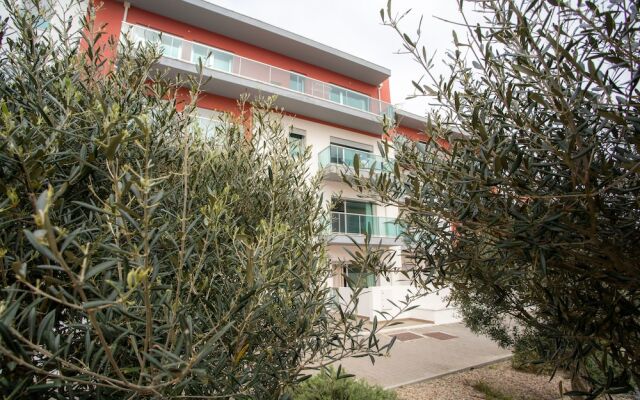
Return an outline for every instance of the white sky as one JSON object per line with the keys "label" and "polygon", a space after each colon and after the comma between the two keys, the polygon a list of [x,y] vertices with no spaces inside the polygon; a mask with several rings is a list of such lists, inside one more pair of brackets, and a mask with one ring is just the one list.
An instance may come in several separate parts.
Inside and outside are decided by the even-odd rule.
{"label": "white sky", "polygon": [[[408,101],[404,99],[414,91],[411,81],[419,79],[422,75],[420,67],[407,55],[394,54],[401,48],[401,40],[391,28],[382,26],[379,12],[380,8],[386,7],[386,0],[206,0],[221,6],[263,21],[354,55],[391,69],[391,101],[406,110],[424,116],[427,106],[427,98],[419,98]],[[415,33],[420,15],[424,15],[422,34],[428,51],[437,51],[437,61],[443,57],[446,49],[453,48],[452,25],[435,19],[434,16],[455,20],[459,20],[456,0],[392,0],[392,12],[400,12],[411,8],[413,11],[404,24],[406,30]],[[436,64],[436,75],[447,72]],[[465,36],[459,32],[459,39]]]}

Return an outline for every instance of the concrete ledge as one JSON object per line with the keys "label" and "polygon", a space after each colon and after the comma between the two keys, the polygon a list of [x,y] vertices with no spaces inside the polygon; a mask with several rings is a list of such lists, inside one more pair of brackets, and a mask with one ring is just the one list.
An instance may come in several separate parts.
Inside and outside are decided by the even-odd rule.
{"label": "concrete ledge", "polygon": [[417,379],[402,383],[398,384],[390,385],[383,388],[385,389],[394,389],[402,387],[425,382],[441,378],[458,373],[480,368],[497,363],[511,359],[514,355],[510,355],[506,356],[502,356],[492,360],[475,365],[457,369],[449,371],[429,377]]}

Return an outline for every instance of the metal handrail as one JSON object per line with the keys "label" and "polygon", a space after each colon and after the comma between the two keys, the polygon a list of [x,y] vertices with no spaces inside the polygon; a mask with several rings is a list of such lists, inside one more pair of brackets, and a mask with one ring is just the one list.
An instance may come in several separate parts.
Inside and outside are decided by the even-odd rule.
{"label": "metal handrail", "polygon": [[319,163],[322,168],[332,164],[335,165],[344,165],[350,167],[354,167],[354,157],[357,153],[360,159],[359,168],[362,169],[369,169],[373,168],[377,171],[393,171],[393,161],[372,153],[347,147],[332,144],[321,151],[318,154]]}
{"label": "metal handrail", "polygon": [[[176,50],[174,55],[166,51],[163,56],[188,62],[195,65],[193,49],[196,45],[207,50],[208,56],[202,62],[204,68],[219,71],[265,83],[298,93],[303,93],[309,96],[329,101],[347,107],[379,116],[387,115],[391,120],[394,116],[394,110],[391,104],[343,87],[314,79],[298,73],[280,68],[241,56],[204,44],[187,40],[164,32],[138,25],[122,22],[122,35],[131,35],[134,30],[142,30],[142,40],[153,42],[144,36],[158,35],[158,41],[154,41],[163,47],[162,39],[166,38],[179,43],[177,48],[171,46],[170,50]],[[216,54],[231,60],[226,68],[216,67],[215,62]],[[352,105],[361,102],[362,107]],[[134,37],[135,41],[142,41]],[[303,82],[301,86],[298,82]]]}
{"label": "metal handrail", "polygon": [[352,234],[358,234],[363,235],[367,233],[375,237],[389,237],[393,238],[398,237],[401,232],[401,227],[397,223],[396,218],[382,217],[371,215],[358,214],[339,212],[331,212],[331,224],[330,228],[332,233]]}

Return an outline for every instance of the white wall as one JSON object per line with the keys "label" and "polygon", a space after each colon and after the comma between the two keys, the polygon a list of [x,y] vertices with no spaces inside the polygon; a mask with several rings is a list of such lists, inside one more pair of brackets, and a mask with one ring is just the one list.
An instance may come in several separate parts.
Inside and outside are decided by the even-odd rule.
{"label": "white wall", "polygon": [[357,310],[359,315],[372,319],[376,317],[380,320],[392,318],[401,319],[418,319],[427,321],[431,321],[436,324],[441,324],[459,322],[460,318],[455,308],[447,303],[445,299],[448,295],[449,289],[444,289],[413,300],[409,302],[409,306],[416,306],[418,307],[400,314],[398,308],[392,304],[394,303],[402,308],[406,307],[401,303],[406,301],[406,295],[413,296],[411,295],[416,290],[409,286],[393,285],[395,286],[378,286],[365,289],[361,293]]}
{"label": "white wall", "polygon": [[[305,145],[311,147],[312,156],[310,162],[310,173],[315,175],[319,170],[319,163],[318,154],[330,145],[330,137],[335,137],[372,146],[374,155],[380,155],[378,145],[380,138],[379,136],[371,136],[324,124],[290,116],[285,116],[282,120],[283,125],[287,128],[291,126],[306,131],[305,138]],[[328,203],[334,195],[340,195],[345,199],[359,199],[358,193],[342,182],[324,180],[323,185],[323,192],[325,200]],[[376,206],[374,212],[375,216],[396,218],[398,214],[397,207],[392,207]]]}
{"label": "white wall", "polygon": [[283,117],[283,124],[287,127],[292,126],[307,131],[306,141],[306,145],[312,147],[312,171],[315,172],[318,170],[318,153],[330,145],[330,137],[332,136],[372,146],[374,154],[379,155],[377,144],[379,140],[379,136],[371,136],[324,124],[290,116]]}

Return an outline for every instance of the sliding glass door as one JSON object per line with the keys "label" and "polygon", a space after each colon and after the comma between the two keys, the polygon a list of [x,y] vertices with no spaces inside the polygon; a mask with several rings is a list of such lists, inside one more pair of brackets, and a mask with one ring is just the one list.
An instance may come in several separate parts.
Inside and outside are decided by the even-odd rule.
{"label": "sliding glass door", "polygon": [[200,59],[204,66],[225,72],[232,72],[233,60],[233,55],[222,51],[219,51],[208,46],[194,44],[192,51],[192,62],[197,64]]}
{"label": "sliding glass door", "polygon": [[365,95],[349,90],[334,86],[330,86],[330,90],[329,97],[331,101],[365,111],[369,111],[369,98]]}
{"label": "sliding glass door", "polygon": [[336,200],[332,209],[332,231],[337,233],[358,234],[374,233],[374,225],[373,204],[368,202],[355,201],[351,200]]}

